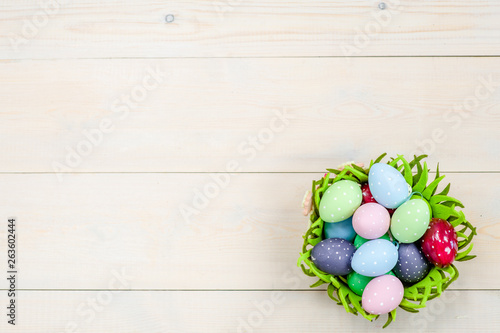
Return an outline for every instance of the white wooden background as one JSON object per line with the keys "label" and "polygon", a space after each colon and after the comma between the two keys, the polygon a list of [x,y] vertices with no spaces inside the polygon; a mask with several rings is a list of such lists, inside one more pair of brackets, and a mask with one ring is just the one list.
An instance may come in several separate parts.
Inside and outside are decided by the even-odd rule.
{"label": "white wooden background", "polygon": [[[386,1],[384,11],[376,1],[193,0],[189,1],[89,0],[5,0],[0,3],[0,212],[0,270],[6,272],[6,218],[17,216],[19,240],[18,326],[7,325],[3,309],[0,315],[0,332],[293,332],[370,331],[382,327],[385,317],[373,323],[348,314],[327,297],[325,288],[308,289],[315,279],[305,277],[295,265],[309,220],[301,215],[300,202],[312,179],[321,177],[324,169],[351,160],[366,162],[380,154],[427,152],[432,169],[438,163],[452,185],[451,194],[464,201],[466,216],[479,230],[473,251],[478,259],[458,264],[461,276],[440,299],[434,300],[418,316],[399,311],[396,321],[385,331],[499,331],[500,271],[500,227],[497,201],[500,196],[500,1]],[[91,144],[85,133],[95,133],[102,123],[111,127]],[[5,309],[7,282],[1,277],[0,308]],[[157,83],[149,78],[151,72],[161,73]],[[206,191],[211,196],[204,202],[198,193]],[[284,123],[276,119],[278,113],[287,117]],[[251,139],[261,136],[254,149]],[[165,17],[170,14],[175,19],[167,24]]]}

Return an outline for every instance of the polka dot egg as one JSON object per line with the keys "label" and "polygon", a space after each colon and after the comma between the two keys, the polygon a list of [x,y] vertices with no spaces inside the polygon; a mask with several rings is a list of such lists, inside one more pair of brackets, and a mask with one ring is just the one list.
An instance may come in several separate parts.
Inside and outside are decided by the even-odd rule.
{"label": "polka dot egg", "polygon": [[413,199],[406,202],[397,208],[391,219],[391,228],[390,226],[391,233],[400,243],[413,243],[422,237],[428,228],[430,219],[430,212],[427,203],[421,199]]}
{"label": "polka dot egg", "polygon": [[350,242],[346,240],[338,238],[329,238],[322,241],[315,245],[311,252],[311,258],[313,263],[322,271],[333,275],[346,275],[352,272],[351,263],[352,257],[355,251],[354,245]]}
{"label": "polka dot egg", "polygon": [[351,263],[353,270],[362,275],[374,277],[382,275],[393,269],[397,262],[398,256],[397,248],[389,241],[382,239],[376,239],[364,243],[355,253]]}
{"label": "polka dot egg", "polygon": [[355,212],[353,216],[353,227],[357,234],[366,239],[373,239],[381,237],[389,230],[390,224],[390,215],[386,208],[376,203],[368,203],[359,207]]}
{"label": "polka dot egg", "polygon": [[414,243],[405,244],[401,243],[398,250],[398,261],[393,270],[396,275],[402,282],[409,283],[415,283],[423,279],[429,272],[432,266],[427,260],[421,249]]}
{"label": "polka dot egg", "polygon": [[362,199],[362,192],[358,183],[348,180],[342,180],[334,183],[325,191],[319,205],[319,213],[322,220],[326,222],[338,222],[346,220],[353,215],[356,209],[360,206]]}
{"label": "polka dot egg", "polygon": [[396,208],[402,204],[411,194],[411,188],[398,170],[388,164],[380,163],[374,163],[370,169],[368,177],[368,181],[370,192],[378,203],[387,208]]}
{"label": "polka dot egg", "polygon": [[375,314],[386,314],[397,308],[403,298],[404,292],[404,288],[402,283],[398,278],[391,275],[384,275],[375,278],[368,283],[362,294],[362,306],[368,313]]}

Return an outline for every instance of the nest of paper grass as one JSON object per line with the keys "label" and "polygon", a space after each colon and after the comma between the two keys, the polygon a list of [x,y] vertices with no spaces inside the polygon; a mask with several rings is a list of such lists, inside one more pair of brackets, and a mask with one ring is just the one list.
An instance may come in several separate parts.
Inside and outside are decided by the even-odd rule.
{"label": "nest of paper grass", "polygon": [[[345,277],[333,275],[320,271],[310,259],[311,249],[323,239],[323,231],[324,221],[320,218],[318,208],[323,194],[330,185],[341,180],[350,180],[361,184],[367,182],[369,170],[373,164],[381,162],[387,154],[382,154],[375,161],[371,161],[369,168],[361,168],[353,163],[345,166],[343,170],[327,169],[329,173],[323,178],[312,182],[312,195],[313,207],[310,217],[311,225],[303,237],[304,241],[298,263],[305,274],[320,279],[310,287],[317,287],[328,283],[327,294],[340,305],[343,305],[346,311],[355,315],[359,314],[371,321],[381,316],[368,313],[361,307],[361,297],[352,291],[349,287]],[[450,184],[445,187],[440,193],[436,194],[438,186],[445,176],[440,176],[438,163],[435,178],[429,184],[429,170],[426,163],[420,163],[427,155],[415,156],[411,162],[406,161],[403,156],[392,158],[387,163],[400,171],[414,192],[419,192],[430,205],[433,217],[446,220],[452,224],[458,236],[458,251],[455,261],[466,261],[476,257],[469,254],[473,247],[472,240],[477,230],[467,221],[463,212],[456,209],[465,207],[460,201],[448,195]],[[403,299],[399,307],[406,311],[415,313],[426,306],[427,301],[437,297],[458,278],[459,274],[457,269],[453,264],[445,268],[433,267],[424,279],[410,286],[405,286]],[[396,317],[396,308],[388,314],[388,318],[383,328],[387,327]],[[332,173],[336,176],[331,178]]]}

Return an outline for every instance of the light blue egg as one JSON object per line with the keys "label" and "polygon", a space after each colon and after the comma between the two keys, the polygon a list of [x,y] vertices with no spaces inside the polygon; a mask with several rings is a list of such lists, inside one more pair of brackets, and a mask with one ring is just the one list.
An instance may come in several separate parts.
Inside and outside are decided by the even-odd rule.
{"label": "light blue egg", "polygon": [[398,251],[395,245],[389,241],[384,239],[375,239],[365,243],[355,252],[351,263],[353,270],[362,275],[372,277],[383,275],[392,270],[395,266],[398,260]]}
{"label": "light blue egg", "polygon": [[393,209],[398,207],[407,200],[410,195],[412,190],[400,172],[390,165],[382,163],[374,163],[369,172],[368,182],[371,193],[377,202],[387,208]]}
{"label": "light blue egg", "polygon": [[325,238],[340,238],[350,241],[348,242],[353,242],[354,238],[356,237],[356,233],[352,225],[352,217],[340,222],[334,223],[324,222],[324,230]]}

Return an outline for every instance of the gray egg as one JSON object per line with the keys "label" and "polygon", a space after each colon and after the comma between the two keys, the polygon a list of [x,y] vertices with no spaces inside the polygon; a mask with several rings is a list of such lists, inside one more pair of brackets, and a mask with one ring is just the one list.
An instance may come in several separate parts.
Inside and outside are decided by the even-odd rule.
{"label": "gray egg", "polygon": [[327,273],[334,275],[346,275],[353,271],[351,267],[351,260],[356,249],[352,243],[344,239],[338,238],[330,238],[322,241],[313,248],[311,252],[311,258],[313,262],[317,267],[319,269]]}
{"label": "gray egg", "polygon": [[398,261],[393,270],[395,274],[402,282],[409,283],[415,283],[423,279],[429,272],[432,266],[427,260],[419,246],[414,243],[399,243],[398,257]]}

